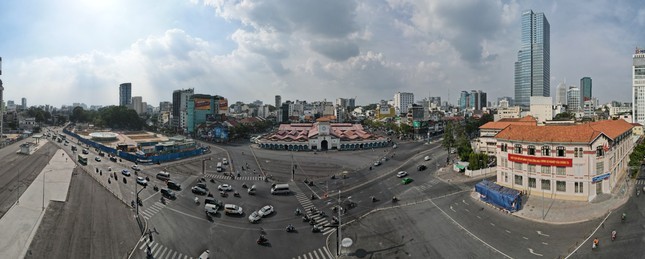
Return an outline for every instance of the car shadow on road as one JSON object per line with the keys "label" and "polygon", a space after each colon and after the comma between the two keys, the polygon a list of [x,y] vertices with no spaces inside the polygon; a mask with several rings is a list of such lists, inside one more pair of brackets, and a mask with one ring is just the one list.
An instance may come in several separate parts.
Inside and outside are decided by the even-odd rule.
{"label": "car shadow on road", "polygon": [[[394,250],[404,246],[406,244],[404,243],[402,244],[401,244],[377,250],[369,251],[366,250],[361,248],[358,249],[353,252],[348,253],[347,256],[352,256],[360,258],[364,258],[368,256],[372,257],[373,256],[378,253],[391,250]],[[407,255],[407,252],[403,252],[406,253]]]}

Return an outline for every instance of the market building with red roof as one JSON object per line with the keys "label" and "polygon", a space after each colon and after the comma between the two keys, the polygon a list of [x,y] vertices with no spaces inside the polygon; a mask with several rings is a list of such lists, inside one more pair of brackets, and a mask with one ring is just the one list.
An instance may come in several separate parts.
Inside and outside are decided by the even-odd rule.
{"label": "market building with red roof", "polygon": [[320,120],[319,122],[313,123],[303,123],[281,124],[278,130],[259,138],[256,142],[261,148],[279,150],[305,151],[312,150],[353,150],[386,147],[391,144],[391,139],[367,132],[363,128],[361,124],[341,123],[331,123],[325,120]]}
{"label": "market building with red roof", "polygon": [[[542,126],[519,124],[508,124],[496,134],[497,184],[525,192],[530,195],[535,195],[547,197],[554,199],[591,201],[601,193],[610,193],[626,177],[629,160],[629,155],[634,147],[637,137],[632,135],[633,125],[623,120],[605,120],[591,123],[572,125],[551,125]],[[490,124],[487,128],[493,128]]]}

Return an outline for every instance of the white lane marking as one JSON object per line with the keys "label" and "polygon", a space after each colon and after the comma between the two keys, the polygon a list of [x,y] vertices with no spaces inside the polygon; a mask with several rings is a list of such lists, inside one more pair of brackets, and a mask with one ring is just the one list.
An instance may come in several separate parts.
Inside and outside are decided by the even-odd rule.
{"label": "white lane marking", "polygon": [[467,205],[470,205],[464,200],[462,200],[463,203]]}
{"label": "white lane marking", "polygon": [[155,243],[151,250],[151,252],[155,252],[153,251],[158,247],[162,247],[157,245],[160,243]]}
{"label": "white lane marking", "polygon": [[465,211],[470,212],[470,210],[466,209],[465,210]]}
{"label": "white lane marking", "polygon": [[481,219],[481,217],[479,216],[475,216],[479,219]]}
{"label": "white lane marking", "polygon": [[540,231],[538,229],[537,233],[540,235],[548,237],[550,236],[546,234],[544,234]]}
{"label": "white lane marking", "polygon": [[334,258],[328,248],[326,246],[324,247],[323,248],[325,252],[328,256],[329,259]]}
{"label": "white lane marking", "polygon": [[523,239],[528,240],[529,238],[523,236]]}
{"label": "white lane marking", "polygon": [[489,222],[490,225],[495,226],[495,224],[491,222],[490,224]]}
{"label": "white lane marking", "polygon": [[541,254],[536,253],[532,250],[534,249],[528,248],[529,252],[534,255],[540,256],[544,256]]}
{"label": "white lane marking", "polygon": [[541,243],[544,245],[548,245],[548,243],[544,242]]}
{"label": "white lane marking", "polygon": [[317,250],[314,250],[313,252],[316,258],[316,259],[320,259],[320,257],[318,255]]}
{"label": "white lane marking", "polygon": [[456,212],[451,205],[450,208],[453,212]]}
{"label": "white lane marking", "polygon": [[505,231],[510,234],[511,232],[512,231],[506,230]]}

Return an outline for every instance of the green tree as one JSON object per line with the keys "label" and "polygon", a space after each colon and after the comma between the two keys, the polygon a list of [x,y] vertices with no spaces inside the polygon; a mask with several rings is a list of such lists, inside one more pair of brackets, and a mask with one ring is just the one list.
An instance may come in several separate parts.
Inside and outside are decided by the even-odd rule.
{"label": "green tree", "polygon": [[456,145],[456,140],[454,136],[454,129],[453,124],[451,121],[447,122],[444,128],[443,138],[442,145],[449,153],[452,147],[453,149]]}

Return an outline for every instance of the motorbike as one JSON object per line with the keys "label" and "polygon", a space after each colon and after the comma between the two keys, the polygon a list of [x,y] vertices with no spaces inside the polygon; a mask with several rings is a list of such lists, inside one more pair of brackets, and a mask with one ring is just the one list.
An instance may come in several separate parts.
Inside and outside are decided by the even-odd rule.
{"label": "motorbike", "polygon": [[611,236],[611,240],[614,241],[616,239],[617,233],[615,230],[613,232],[612,230]]}
{"label": "motorbike", "polygon": [[240,197],[240,196],[239,192],[234,192],[234,196],[236,197]]}
{"label": "motorbike", "polygon": [[242,188],[243,188],[247,189],[248,187],[246,183],[243,183]]}
{"label": "motorbike", "polygon": [[599,241],[596,237],[596,240],[595,238],[592,244],[592,249],[594,249],[598,247],[599,245]]}
{"label": "motorbike", "polygon": [[392,202],[397,202],[398,200],[398,199],[395,195],[392,199]]}
{"label": "motorbike", "polygon": [[301,215],[301,211],[298,209],[295,210],[295,215],[297,216]]}
{"label": "motorbike", "polygon": [[210,179],[211,184],[212,183],[215,183],[215,180],[214,179]]}
{"label": "motorbike", "polygon": [[376,197],[372,196],[371,198],[372,202],[376,202],[377,201]]}
{"label": "motorbike", "polygon": [[262,234],[257,240],[257,242],[256,240],[257,244],[262,245],[267,243],[268,241],[267,237],[266,239]]}
{"label": "motorbike", "polygon": [[315,233],[321,232],[321,228],[317,225],[314,225],[312,228],[312,232]]}
{"label": "motorbike", "polygon": [[221,197],[228,197],[228,194],[225,192],[220,192]]}
{"label": "motorbike", "polygon": [[319,216],[324,217],[326,217],[326,213],[325,215],[324,211],[320,211],[319,214]]}
{"label": "motorbike", "polygon": [[306,222],[310,221],[310,218],[306,215],[305,214],[302,218],[304,222]]}
{"label": "motorbike", "polygon": [[626,213],[623,213],[621,217],[621,221],[624,222],[626,219]]}
{"label": "motorbike", "polygon": [[332,223],[334,224],[338,224],[339,223],[338,219],[334,216],[333,218],[332,216]]}
{"label": "motorbike", "polygon": [[315,219],[311,218],[310,222],[309,220],[310,225],[315,225],[316,223]]}
{"label": "motorbike", "polygon": [[160,201],[161,201],[162,204],[166,204],[166,202],[165,198],[161,197]]}
{"label": "motorbike", "polygon": [[195,204],[198,205],[199,205],[199,199],[200,198],[196,197],[194,199]]}
{"label": "motorbike", "polygon": [[286,227],[286,231],[288,232],[292,232],[295,231],[295,227],[290,224]]}

